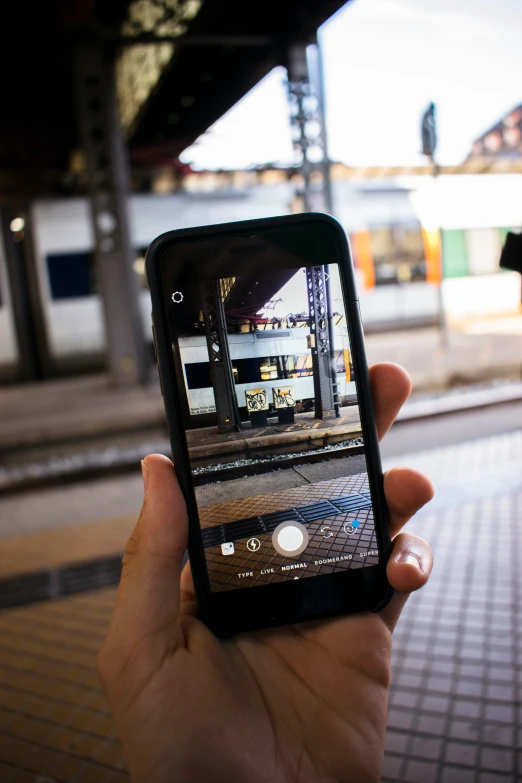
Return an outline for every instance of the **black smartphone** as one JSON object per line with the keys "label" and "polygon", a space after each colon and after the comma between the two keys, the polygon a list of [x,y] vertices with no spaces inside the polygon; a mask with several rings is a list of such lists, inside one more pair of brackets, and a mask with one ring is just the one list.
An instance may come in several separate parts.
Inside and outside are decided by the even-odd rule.
{"label": "black smartphone", "polygon": [[201,618],[219,635],[384,607],[392,595],[385,570],[391,547],[380,460],[354,275],[347,238],[339,223],[327,215],[310,213],[167,232],[154,241],[147,252],[146,269],[152,298],[154,339],[175,467],[187,503],[189,518],[189,554]]}

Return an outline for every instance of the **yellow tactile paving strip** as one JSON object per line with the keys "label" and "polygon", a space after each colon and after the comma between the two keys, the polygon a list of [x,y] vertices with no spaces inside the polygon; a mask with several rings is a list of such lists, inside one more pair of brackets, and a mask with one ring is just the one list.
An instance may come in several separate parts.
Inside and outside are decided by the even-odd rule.
{"label": "yellow tactile paving strip", "polygon": [[55,568],[71,563],[76,563],[102,557],[120,555],[124,550],[127,539],[136,523],[137,515],[127,515],[122,517],[111,518],[97,522],[81,524],[70,528],[53,529],[39,533],[2,539],[0,546],[0,579],[43,570]]}
{"label": "yellow tactile paving strip", "polygon": [[107,630],[114,602],[115,589],[109,589],[7,611],[0,613],[0,783],[122,783],[127,780],[121,747],[116,737],[112,719],[96,675],[95,658]]}

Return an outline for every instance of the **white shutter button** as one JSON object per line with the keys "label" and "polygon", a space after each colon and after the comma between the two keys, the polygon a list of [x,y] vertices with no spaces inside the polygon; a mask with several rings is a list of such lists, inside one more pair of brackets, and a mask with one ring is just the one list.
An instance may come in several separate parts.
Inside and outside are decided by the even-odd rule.
{"label": "white shutter button", "polygon": [[272,543],[277,552],[284,557],[296,557],[302,553],[308,545],[309,541],[309,535],[305,526],[298,522],[291,520],[281,522],[274,530],[272,536]]}

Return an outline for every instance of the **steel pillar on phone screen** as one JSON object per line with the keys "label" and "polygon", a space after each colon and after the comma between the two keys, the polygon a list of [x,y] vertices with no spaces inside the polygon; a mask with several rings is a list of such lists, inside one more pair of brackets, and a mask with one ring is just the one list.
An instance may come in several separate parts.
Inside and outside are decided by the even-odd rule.
{"label": "steel pillar on phone screen", "polygon": [[114,81],[114,57],[97,44],[78,45],[75,60],[79,126],[81,141],[85,157],[95,249],[96,269],[104,310],[108,352],[108,369],[113,383],[119,386],[130,386],[146,380],[149,367],[139,305],[139,282],[133,268],[134,255],[130,243],[127,211],[128,179],[128,167],[125,147],[119,122]]}
{"label": "steel pillar on phone screen", "polygon": [[[332,201],[329,162],[327,152],[320,52],[317,44],[295,43],[288,51],[287,65],[288,75],[288,91],[296,170],[299,176],[295,195],[305,211],[332,212]],[[322,419],[340,415],[340,404],[335,364],[334,334],[328,265],[307,268],[307,285],[309,308],[312,360],[315,400],[315,416]]]}
{"label": "steel pillar on phone screen", "polygon": [[314,378],[315,416],[322,419],[332,418],[336,415],[333,383],[332,382],[332,365],[328,324],[328,313],[326,292],[325,267],[321,266],[307,267],[306,275],[310,322],[310,327],[312,362]]}
{"label": "steel pillar on phone screen", "polygon": [[214,392],[218,425],[218,432],[224,432],[237,431],[241,429],[241,424],[229,350],[225,313],[219,280],[204,282],[202,288],[203,311],[211,377]]}

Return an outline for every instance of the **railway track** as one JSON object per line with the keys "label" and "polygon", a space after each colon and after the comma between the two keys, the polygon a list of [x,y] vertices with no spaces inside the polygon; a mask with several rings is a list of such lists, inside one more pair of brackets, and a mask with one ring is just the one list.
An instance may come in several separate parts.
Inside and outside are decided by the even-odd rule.
{"label": "railway track", "polygon": [[[65,444],[54,448],[18,450],[0,457],[0,496],[20,492],[136,471],[142,458],[148,453],[155,452],[170,455],[169,440],[162,429],[146,433],[129,433],[79,444]],[[511,383],[488,387],[470,388],[441,395],[414,399],[408,402],[398,416],[398,425],[493,406],[521,401],[521,383]],[[344,442],[328,447],[303,451],[269,459],[258,453],[252,458],[231,455],[229,463],[224,463],[210,474],[197,465],[194,477],[196,485],[267,472],[275,469],[282,470],[323,460],[362,454],[363,447],[352,438],[350,442]]]}

